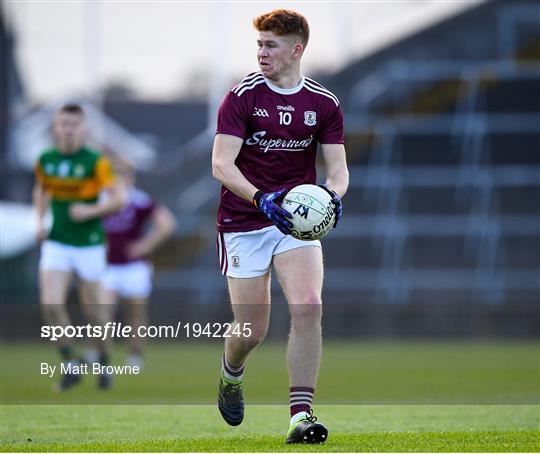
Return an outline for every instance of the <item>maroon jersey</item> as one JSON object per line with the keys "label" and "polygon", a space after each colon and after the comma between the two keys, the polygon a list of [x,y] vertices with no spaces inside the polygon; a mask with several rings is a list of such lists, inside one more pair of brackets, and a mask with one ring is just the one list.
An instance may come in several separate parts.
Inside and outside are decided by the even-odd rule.
{"label": "maroon jersey", "polygon": [[127,251],[130,244],[142,237],[146,222],[151,216],[155,207],[154,203],[148,194],[138,189],[133,188],[129,191],[127,204],[119,211],[106,217],[103,222],[107,239],[108,247],[108,262],[111,264],[124,264],[140,260],[136,258],[134,259],[129,257]]}
{"label": "maroon jersey", "polygon": [[[272,192],[284,188],[290,189],[300,184],[316,183],[316,170],[315,165],[317,144],[344,144],[343,117],[337,97],[316,82],[304,76],[297,88],[285,89],[274,86],[258,72],[249,75],[228,93],[218,111],[217,134],[229,134],[243,139],[243,144],[235,163],[244,176],[262,192]],[[260,229],[273,223],[252,204],[222,186],[217,227],[221,232],[240,232]]]}

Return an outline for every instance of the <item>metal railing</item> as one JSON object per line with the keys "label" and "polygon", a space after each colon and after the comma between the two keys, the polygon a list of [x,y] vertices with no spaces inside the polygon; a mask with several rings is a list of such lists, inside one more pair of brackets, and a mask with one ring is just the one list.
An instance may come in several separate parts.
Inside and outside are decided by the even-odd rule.
{"label": "metal railing", "polygon": [[[518,217],[492,214],[491,208],[494,189],[501,185],[519,186],[523,184],[540,185],[539,166],[513,165],[495,167],[482,163],[482,154],[489,145],[485,143],[486,134],[539,134],[540,113],[516,113],[494,114],[483,111],[479,103],[483,81],[489,79],[492,83],[490,89],[496,89],[498,81],[538,80],[540,87],[540,65],[517,65],[510,61],[468,63],[452,62],[410,62],[398,61],[389,64],[370,76],[358,82],[353,89],[353,114],[348,116],[348,127],[360,133],[367,131],[379,138],[379,146],[371,154],[369,165],[365,168],[353,168],[351,172],[351,184],[362,189],[364,198],[371,198],[378,208],[378,215],[371,217],[350,217],[341,227],[340,235],[361,234],[372,235],[373,241],[379,243],[382,251],[381,266],[376,272],[376,290],[381,300],[395,302],[408,302],[412,288],[433,287],[446,288],[450,285],[465,288],[473,288],[478,299],[491,302],[503,302],[506,289],[519,287],[540,289],[537,282],[538,270],[522,270],[527,279],[509,282],[508,276],[513,270],[500,268],[500,242],[502,234],[540,236],[538,219],[535,215]],[[417,235],[427,235],[431,233],[441,237],[442,242],[446,236],[464,236],[466,249],[475,257],[476,265],[475,270],[456,269],[443,272],[446,278],[428,282],[433,277],[428,271],[410,270],[404,265],[406,240]],[[425,87],[452,78],[459,79],[460,87],[454,113],[431,116],[373,114],[374,105],[384,99],[395,107],[407,97]],[[397,151],[397,142],[401,134],[428,135],[448,134],[457,154],[457,166],[395,166],[392,161]],[[399,204],[407,197],[402,188],[412,186],[428,188],[446,186],[454,189],[456,202],[470,206],[467,216],[403,216],[399,211]],[[355,279],[358,285],[369,280]],[[465,273],[469,273],[467,279],[461,279]],[[359,274],[374,273],[364,270]]]}

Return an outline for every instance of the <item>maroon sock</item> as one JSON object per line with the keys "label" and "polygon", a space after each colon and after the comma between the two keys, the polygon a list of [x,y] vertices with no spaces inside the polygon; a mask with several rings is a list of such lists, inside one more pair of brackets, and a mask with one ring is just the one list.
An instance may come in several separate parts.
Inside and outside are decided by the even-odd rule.
{"label": "maroon sock", "polygon": [[223,370],[228,376],[232,378],[241,379],[244,371],[244,366],[243,364],[237,367],[231,366],[226,359],[224,354],[222,357],[222,366]]}
{"label": "maroon sock", "polygon": [[311,408],[314,393],[314,389],[309,387],[290,387],[290,408],[291,418],[295,415],[300,412],[308,412]]}

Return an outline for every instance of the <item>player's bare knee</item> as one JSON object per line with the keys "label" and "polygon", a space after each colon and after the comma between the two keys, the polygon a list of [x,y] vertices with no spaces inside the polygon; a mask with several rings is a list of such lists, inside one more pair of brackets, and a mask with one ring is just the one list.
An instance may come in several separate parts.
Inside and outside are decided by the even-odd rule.
{"label": "player's bare knee", "polygon": [[239,324],[241,334],[238,338],[238,342],[245,344],[246,348],[250,349],[254,348],[262,342],[266,336],[268,328],[268,324],[267,321],[260,321],[258,322],[248,322]]}
{"label": "player's bare knee", "polygon": [[40,290],[40,295],[39,302],[42,307],[49,306],[53,307],[51,310],[54,310],[54,307],[63,306],[65,298],[58,292],[54,290],[56,289],[47,288],[47,284],[45,283]]}
{"label": "player's bare knee", "polygon": [[258,345],[265,339],[266,335],[266,330],[254,330],[250,335],[245,337],[245,341],[250,344],[254,346]]}
{"label": "player's bare knee", "polygon": [[[311,324],[316,323],[320,323],[322,312],[322,305],[320,299],[316,297],[314,297],[307,302],[299,304],[291,304],[290,307],[291,319],[294,324],[302,323]],[[305,301],[308,301],[307,297]]]}

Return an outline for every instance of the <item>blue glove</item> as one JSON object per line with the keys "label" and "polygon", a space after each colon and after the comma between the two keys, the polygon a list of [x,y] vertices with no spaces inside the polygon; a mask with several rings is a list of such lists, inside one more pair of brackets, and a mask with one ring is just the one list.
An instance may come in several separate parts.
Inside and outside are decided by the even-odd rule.
{"label": "blue glove", "polygon": [[331,195],[333,204],[334,204],[334,209],[336,216],[336,218],[333,227],[335,228],[342,217],[343,213],[343,208],[341,198],[336,192],[330,189],[326,186],[326,185],[322,184],[318,186]]}
{"label": "blue glove", "polygon": [[268,193],[264,193],[258,190],[253,199],[254,205],[264,213],[280,231],[286,235],[290,234],[293,224],[286,218],[292,218],[292,214],[282,208],[276,204],[277,199],[283,197],[287,191],[284,187],[280,191]]}

